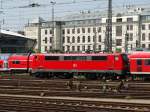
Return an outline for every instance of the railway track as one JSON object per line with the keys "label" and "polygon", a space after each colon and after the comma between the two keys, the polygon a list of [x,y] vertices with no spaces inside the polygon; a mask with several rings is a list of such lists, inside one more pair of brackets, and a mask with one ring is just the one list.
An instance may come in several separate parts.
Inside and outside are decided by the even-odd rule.
{"label": "railway track", "polygon": [[[67,84],[69,80],[65,79],[65,80],[60,79],[52,80],[54,79],[49,80],[41,79],[43,80],[29,78],[29,80],[25,75],[24,77],[26,78],[21,78],[21,76],[18,78],[10,78],[0,79],[0,112],[6,112],[10,111],[21,112],[27,112],[25,111],[32,112],[100,112],[98,111],[105,112],[149,112],[150,110],[150,104],[143,103],[139,103],[121,102],[122,100],[127,100],[129,101],[139,99],[150,99],[150,83],[138,82],[127,82],[125,83],[129,85],[127,89],[123,89],[122,88],[121,93],[116,93],[116,91],[114,91],[117,86],[119,82],[105,82],[105,84],[109,87],[105,94],[102,90],[104,83],[98,80],[94,81],[90,80],[73,80],[73,85],[71,89],[70,88],[69,89]],[[106,101],[110,98],[114,98],[112,100],[118,99],[119,97],[120,101],[120,102],[114,102]],[[93,101],[94,98],[98,99],[101,98],[106,98],[105,101]],[[80,90],[77,89],[77,85],[80,81]],[[89,98],[91,100],[86,100],[85,98]],[[83,100],[78,100],[81,99]]]}
{"label": "railway track", "polygon": [[150,106],[149,104],[145,104],[127,103],[122,103],[124,102],[118,103],[116,104],[115,102],[99,101],[98,100],[96,101],[89,99],[81,99],[81,97],[79,101],[79,98],[69,98],[69,100],[67,96],[67,98],[62,97],[50,98],[46,97],[48,98],[29,96],[24,96],[18,95],[20,96],[8,95],[0,95],[0,100],[3,102],[0,102],[0,110],[4,112],[7,111],[23,111],[34,112],[32,111],[41,112],[48,112],[46,111],[55,112],[94,112],[98,112],[104,110],[105,110],[105,112],[109,111],[114,112],[130,112],[128,111],[135,112],[149,112],[150,110]]}
{"label": "railway track", "polygon": [[80,91],[76,89],[76,83],[79,81],[73,81],[74,85],[73,85],[72,89],[69,89],[66,83],[69,81],[67,80],[22,80],[14,79],[8,80],[4,79],[6,80],[0,80],[0,93],[6,94],[31,95],[35,95],[40,96],[38,95],[51,96],[68,96],[87,97],[97,97],[102,98],[100,97],[113,98],[133,98],[146,99],[150,99],[150,84],[148,83],[140,83],[142,84],[137,83],[133,83],[129,82],[128,84],[130,84],[129,88],[121,90],[121,93],[116,93],[115,89],[117,85],[118,82],[109,82],[105,83],[112,89],[109,89],[104,93],[102,90],[103,83],[102,85],[101,82],[97,81],[82,81],[80,88]]}

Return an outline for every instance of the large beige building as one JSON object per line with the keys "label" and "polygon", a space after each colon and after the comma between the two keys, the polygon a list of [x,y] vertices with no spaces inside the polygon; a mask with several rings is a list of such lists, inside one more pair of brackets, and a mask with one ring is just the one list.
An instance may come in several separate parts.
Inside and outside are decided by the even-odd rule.
{"label": "large beige building", "polygon": [[[46,52],[50,52],[52,49],[65,51],[68,52],[84,52],[88,50],[92,50],[101,51],[105,50],[106,32],[106,24],[107,18],[103,17],[102,18],[100,14],[94,14],[94,15],[87,13],[89,14],[82,14],[73,16],[75,17],[70,18],[57,21],[54,22],[50,21],[45,22],[42,18],[37,21],[29,24],[25,27],[25,32],[26,36],[31,38],[35,38],[39,41],[37,47],[40,51],[44,53]],[[115,16],[113,16],[112,21],[113,24],[112,29],[112,40],[113,50],[114,52],[117,48],[122,50],[124,53],[125,49],[129,51],[130,51],[138,47],[139,43],[141,47],[150,49],[150,16],[148,15],[138,15],[140,14],[132,15],[124,15],[118,14]]]}

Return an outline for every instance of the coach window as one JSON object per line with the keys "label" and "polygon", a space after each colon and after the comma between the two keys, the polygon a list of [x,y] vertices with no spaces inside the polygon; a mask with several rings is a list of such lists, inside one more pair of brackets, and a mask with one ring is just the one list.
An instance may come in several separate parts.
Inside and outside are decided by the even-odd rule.
{"label": "coach window", "polygon": [[14,61],[11,63],[16,64],[20,64],[20,61]]}
{"label": "coach window", "polygon": [[92,56],[92,60],[107,60],[107,56]]}
{"label": "coach window", "polygon": [[149,59],[145,60],[145,65],[150,65],[150,59],[148,60]]}
{"label": "coach window", "polygon": [[59,56],[45,56],[45,60],[59,60]]}
{"label": "coach window", "polygon": [[137,60],[137,65],[142,65],[142,60]]}

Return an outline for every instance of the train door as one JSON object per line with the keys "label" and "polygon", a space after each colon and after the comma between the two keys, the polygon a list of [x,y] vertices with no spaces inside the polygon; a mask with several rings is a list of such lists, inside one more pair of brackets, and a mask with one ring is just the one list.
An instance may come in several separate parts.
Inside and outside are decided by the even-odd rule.
{"label": "train door", "polygon": [[137,59],[136,62],[137,68],[137,72],[142,72],[142,60],[141,59]]}

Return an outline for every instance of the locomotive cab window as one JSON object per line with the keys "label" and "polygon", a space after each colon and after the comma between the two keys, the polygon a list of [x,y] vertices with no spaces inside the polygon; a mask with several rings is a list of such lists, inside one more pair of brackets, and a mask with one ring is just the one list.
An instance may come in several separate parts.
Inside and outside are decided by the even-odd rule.
{"label": "locomotive cab window", "polygon": [[125,62],[128,62],[129,61],[127,55],[126,54],[122,54],[122,57]]}
{"label": "locomotive cab window", "polygon": [[105,60],[103,61],[107,60],[107,56],[92,56],[92,60]]}
{"label": "locomotive cab window", "polygon": [[142,65],[142,60],[138,60],[136,61],[137,65]]}
{"label": "locomotive cab window", "polygon": [[144,61],[145,65],[149,65],[150,67],[150,59],[148,59]]}
{"label": "locomotive cab window", "polygon": [[48,60],[46,61],[51,60],[59,60],[59,56],[45,56],[45,60]]}

